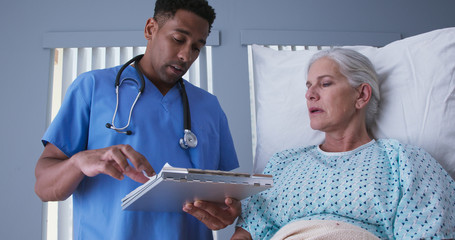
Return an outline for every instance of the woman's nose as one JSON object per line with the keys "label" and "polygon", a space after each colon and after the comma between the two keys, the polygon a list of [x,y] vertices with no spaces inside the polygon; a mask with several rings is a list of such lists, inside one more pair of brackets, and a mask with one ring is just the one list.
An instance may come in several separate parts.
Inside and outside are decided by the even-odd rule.
{"label": "woman's nose", "polygon": [[317,96],[319,96],[315,90],[314,87],[309,87],[306,92],[305,96],[307,100],[316,100],[320,97]]}

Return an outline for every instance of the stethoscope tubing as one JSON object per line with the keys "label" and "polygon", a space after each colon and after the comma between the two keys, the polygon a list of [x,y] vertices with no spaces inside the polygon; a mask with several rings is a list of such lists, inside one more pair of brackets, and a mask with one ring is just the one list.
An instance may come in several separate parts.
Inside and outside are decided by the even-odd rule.
{"label": "stethoscope tubing", "polygon": [[[133,110],[136,104],[144,90],[145,86],[145,81],[144,77],[140,68],[139,61],[145,55],[141,54],[134,57],[125,63],[119,70],[116,76],[115,82],[116,100],[116,105],[111,123],[106,123],[106,127],[114,130],[119,133],[123,133],[127,135],[132,135],[132,130],[123,131],[129,127],[132,115]],[[137,95],[130,109],[129,115],[127,123],[124,127],[116,127],[114,124],[116,116],[118,111],[119,101],[119,89],[122,82],[130,79],[135,81],[139,86]],[[191,118],[188,97],[186,91],[184,82],[181,77],[178,81],[182,98],[184,125],[184,137],[180,139],[179,143],[182,148],[185,149],[189,147],[193,148],[197,146],[197,138],[195,134],[191,131]],[[133,62],[140,79],[140,84],[134,79],[130,78],[126,78],[120,81],[121,75],[126,68]]]}
{"label": "stethoscope tubing", "polygon": [[139,63],[140,59],[145,55],[143,54],[141,54],[134,57],[128,61],[121,67],[116,76],[115,82],[115,86],[117,87],[120,86],[121,82],[120,81],[121,75],[126,67],[127,67],[132,63],[134,62],[135,66],[135,68],[139,76],[140,80],[139,88],[139,92],[143,93],[145,86],[145,80],[141,71]]}

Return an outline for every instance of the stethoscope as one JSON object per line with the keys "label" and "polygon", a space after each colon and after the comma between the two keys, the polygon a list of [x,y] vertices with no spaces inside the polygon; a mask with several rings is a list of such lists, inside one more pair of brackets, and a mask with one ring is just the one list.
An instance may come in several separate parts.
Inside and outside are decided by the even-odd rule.
{"label": "stethoscope", "polygon": [[[106,123],[106,127],[114,130],[119,133],[129,135],[133,134],[131,130],[125,130],[130,124],[132,112],[141,94],[143,93],[145,85],[145,81],[139,64],[140,59],[143,57],[143,53],[131,59],[122,66],[118,72],[115,80],[116,98],[116,105],[113,117],[111,123]],[[114,124],[115,118],[118,111],[119,99],[119,88],[121,84],[126,80],[131,80],[137,83],[138,87],[138,93],[130,109],[128,120],[127,124],[123,127],[116,127]],[[183,149],[187,149],[188,147],[193,148],[197,146],[197,138],[195,134],[191,131],[191,119],[188,99],[183,79],[181,77],[178,81],[180,87],[180,91],[182,99],[183,108],[184,126],[184,136],[179,141],[180,145]],[[121,75],[125,68],[129,66],[133,61],[136,70],[140,78],[140,83],[132,78],[125,78],[120,81]]]}

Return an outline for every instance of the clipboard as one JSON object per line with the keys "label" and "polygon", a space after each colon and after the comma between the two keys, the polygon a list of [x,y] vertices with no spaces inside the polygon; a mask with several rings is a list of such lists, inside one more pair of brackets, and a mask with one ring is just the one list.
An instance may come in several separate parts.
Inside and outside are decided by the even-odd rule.
{"label": "clipboard", "polygon": [[199,200],[224,203],[226,197],[230,197],[241,200],[272,187],[273,185],[273,180],[271,175],[238,173],[214,170],[205,170],[186,168],[180,168],[172,167],[167,162],[160,172],[148,181],[125,196],[121,201],[122,210],[137,211],[172,212],[183,212],[182,208],[186,202],[192,202]]}

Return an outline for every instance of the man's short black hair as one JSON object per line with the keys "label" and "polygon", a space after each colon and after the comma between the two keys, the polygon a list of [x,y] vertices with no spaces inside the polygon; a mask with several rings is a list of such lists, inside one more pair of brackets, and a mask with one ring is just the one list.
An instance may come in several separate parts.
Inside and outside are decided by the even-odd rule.
{"label": "man's short black hair", "polygon": [[209,33],[211,29],[216,16],[214,9],[210,6],[206,0],[156,0],[155,7],[154,18],[158,23],[160,27],[169,19],[173,17],[178,10],[186,10],[191,12],[203,18],[208,21],[209,25]]}

